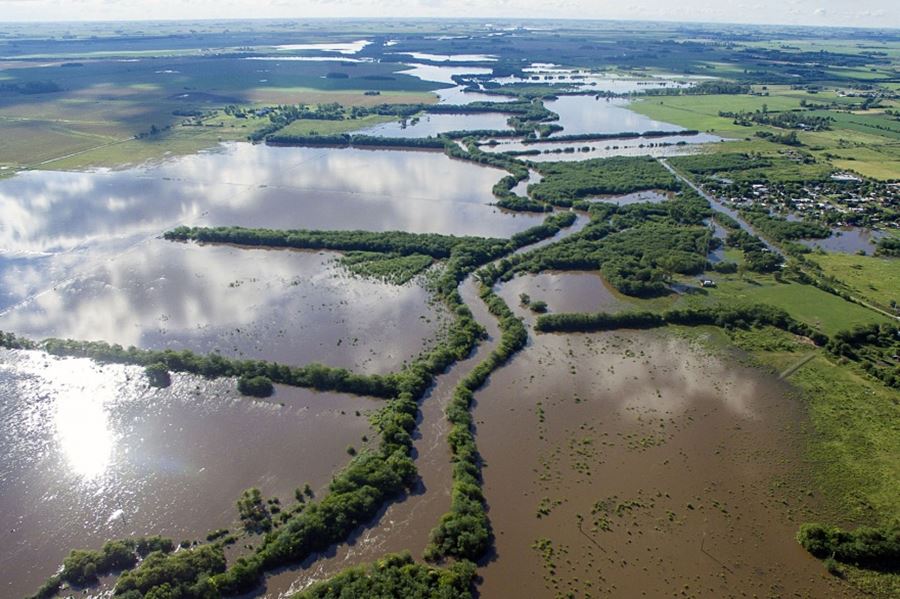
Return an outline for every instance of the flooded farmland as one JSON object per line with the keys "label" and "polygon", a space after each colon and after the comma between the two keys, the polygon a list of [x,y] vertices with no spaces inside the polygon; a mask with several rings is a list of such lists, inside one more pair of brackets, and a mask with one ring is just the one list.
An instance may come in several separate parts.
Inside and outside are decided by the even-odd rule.
{"label": "flooded farmland", "polygon": [[149,388],[141,368],[98,364],[86,359],[56,358],[38,352],[1,350],[0,355],[2,430],[0,437],[0,481],[4,482],[0,515],[5,536],[0,563],[5,573],[0,595],[19,598],[32,592],[54,571],[71,548],[99,547],[106,539],[161,533],[180,540],[202,540],[210,531],[229,526],[237,519],[235,501],[243,490],[254,485],[285,502],[293,501],[294,489],[308,483],[318,492],[327,484],[334,470],[349,461],[346,446],[363,447],[362,436],[372,435],[367,416],[382,403],[378,400],[278,386],[274,397],[259,402],[238,396],[233,379],[206,380],[176,373],[169,389]]}
{"label": "flooded farmland", "polygon": [[652,333],[623,332],[586,335],[540,335],[507,366],[494,373],[488,386],[477,393],[475,415],[479,448],[485,462],[484,479],[496,550],[480,570],[482,597],[508,597],[527,587],[534,597],[578,596],[667,597],[676,589],[688,596],[772,596],[839,597],[844,590],[794,541],[794,532],[816,499],[806,496],[799,455],[801,410],[789,388],[771,376],[692,347],[688,342]]}

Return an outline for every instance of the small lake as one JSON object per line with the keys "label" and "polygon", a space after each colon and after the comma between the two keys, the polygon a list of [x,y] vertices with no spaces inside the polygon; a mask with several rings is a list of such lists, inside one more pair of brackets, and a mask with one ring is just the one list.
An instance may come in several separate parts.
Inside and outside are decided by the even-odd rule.
{"label": "small lake", "polygon": [[4,573],[0,596],[20,597],[33,593],[57,568],[71,548],[99,548],[105,540],[158,533],[176,540],[201,540],[212,530],[230,526],[238,519],[234,503],[244,489],[257,485],[267,497],[278,496],[283,503],[292,503],[294,489],[308,483],[320,495],[335,470],[349,461],[346,446],[363,447],[362,436],[373,436],[366,417],[383,403],[374,399],[280,387],[269,401],[252,401],[238,396],[233,379],[209,380],[175,373],[169,389],[150,389],[140,368],[97,364],[87,359],[57,358],[37,352],[0,350],[0,481],[5,481],[0,506],[3,544],[0,561]]}
{"label": "small lake", "polygon": [[811,248],[820,248],[825,251],[849,254],[855,254],[862,250],[868,255],[872,255],[877,248],[877,241],[887,234],[882,231],[859,227],[844,227],[834,229],[831,237],[824,239],[814,239],[800,240],[801,243]]}

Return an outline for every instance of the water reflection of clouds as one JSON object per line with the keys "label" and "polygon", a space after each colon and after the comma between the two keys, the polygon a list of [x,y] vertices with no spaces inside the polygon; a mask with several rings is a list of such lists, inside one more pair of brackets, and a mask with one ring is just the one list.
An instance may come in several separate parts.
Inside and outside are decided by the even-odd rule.
{"label": "water reflection of clouds", "polygon": [[439,233],[508,236],[537,222],[535,217],[514,218],[491,207],[491,188],[503,172],[453,160],[440,153],[313,148],[278,148],[238,143],[224,145],[217,150],[171,160],[155,167],[86,173],[52,172],[26,172],[0,182],[0,207],[5,217],[0,226],[0,279],[4,284],[4,297],[0,299],[0,310],[75,276],[79,271],[94,267],[140,242],[178,224],[227,225],[337,229],[402,230]]}
{"label": "water reflection of clouds", "polygon": [[622,358],[616,369],[622,369],[624,376],[614,376],[610,382],[619,387],[613,390],[613,395],[621,398],[622,413],[638,418],[642,412],[648,410],[658,414],[677,415],[685,412],[695,406],[699,401],[712,400],[718,401],[732,413],[745,419],[756,419],[754,400],[758,393],[758,381],[742,371],[728,366],[718,358],[695,350],[681,339],[641,339],[640,351],[643,355],[638,359]]}
{"label": "water reflection of clouds", "polygon": [[[334,255],[306,252],[251,250],[220,246],[200,246],[151,240],[59,287],[0,315],[0,328],[37,338],[54,337],[107,341],[125,346],[189,348],[202,353],[218,350],[225,354],[271,359],[289,363],[324,362],[369,371],[385,372],[419,352],[423,340],[435,333],[437,310],[427,305],[427,294],[421,287],[410,285],[399,287],[340,275],[332,263]],[[403,329],[407,334],[398,337],[393,331]]]}

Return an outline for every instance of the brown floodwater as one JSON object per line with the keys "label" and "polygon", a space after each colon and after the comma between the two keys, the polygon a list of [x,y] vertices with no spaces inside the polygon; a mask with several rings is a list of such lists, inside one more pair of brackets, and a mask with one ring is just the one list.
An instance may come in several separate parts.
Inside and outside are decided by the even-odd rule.
{"label": "brown floodwater", "polygon": [[100,341],[153,349],[190,349],[201,354],[217,351],[227,356],[272,360],[289,364],[324,363],[366,373],[384,373],[393,371],[431,345],[447,313],[420,284],[413,282],[399,286],[352,276],[336,263],[336,253],[197,245],[150,239],[76,277],[0,313],[0,329],[38,339],[50,337]]}
{"label": "brown floodwater", "polygon": [[461,285],[460,293],[480,324],[485,326],[489,336],[468,358],[457,363],[437,378],[436,383],[421,402],[418,426],[415,437],[413,454],[420,479],[413,491],[401,499],[388,505],[370,524],[360,527],[348,542],[336,545],[323,555],[314,556],[299,566],[281,570],[266,577],[264,586],[245,597],[284,598],[316,582],[329,578],[349,567],[373,562],[388,553],[408,550],[415,556],[421,556],[428,542],[429,534],[450,506],[450,493],[452,482],[449,450],[446,438],[449,427],[444,412],[458,383],[494,349],[499,338],[499,329],[496,321],[479,298],[475,281],[470,277]]}
{"label": "brown floodwater", "polygon": [[476,394],[477,442],[485,463],[484,484],[497,550],[480,569],[482,598],[517,596],[525,588],[530,597],[586,596],[647,597],[673,596],[704,597],[772,596],[823,597],[854,596],[793,540],[799,523],[808,520],[816,501],[805,475],[801,456],[803,411],[790,387],[762,371],[744,366],[729,357],[711,355],[686,341],[656,331],[570,335],[539,334],[512,362],[493,374],[488,385]]}
{"label": "brown floodwater", "polygon": [[285,503],[292,502],[294,489],[308,483],[319,493],[326,487],[334,471],[349,461],[346,446],[364,447],[363,435],[373,436],[367,416],[381,405],[380,400],[277,386],[275,396],[264,401],[239,397],[232,379],[209,380],[175,373],[169,389],[149,388],[141,368],[98,364],[86,359],[56,358],[39,352],[1,350],[0,355],[0,525],[0,567],[4,573],[0,597],[21,597],[33,592],[60,564],[71,548],[99,548],[105,540],[158,533],[178,541],[204,539],[209,531],[234,525],[237,518],[235,502],[244,489],[257,485],[267,497],[277,496]]}
{"label": "brown floodwater", "polygon": [[[520,304],[520,295],[524,293],[533,301],[545,301],[550,312],[564,313],[579,312],[614,312],[628,305],[626,300],[608,284],[600,274],[595,272],[572,272],[549,271],[536,274],[526,274],[518,276],[503,284],[497,292],[511,308]],[[525,318],[532,319],[530,314]]]}
{"label": "brown floodwater", "polygon": [[[449,427],[444,411],[458,383],[494,350],[500,338],[499,325],[480,298],[476,281],[471,275],[460,286],[460,294],[478,322],[486,328],[487,337],[468,358],[455,364],[446,372],[438,376],[434,385],[421,402],[413,453],[420,479],[412,493],[388,505],[372,522],[359,528],[349,542],[336,545],[323,555],[314,556],[298,566],[281,570],[266,577],[264,586],[246,597],[283,598],[320,580],[326,579],[349,567],[372,562],[388,553],[408,550],[415,556],[421,556],[428,542],[430,532],[449,508],[452,479],[449,449],[446,438]],[[587,216],[579,213],[573,225],[558,232],[555,237],[519,249],[519,254],[562,239],[583,229],[590,220]]]}

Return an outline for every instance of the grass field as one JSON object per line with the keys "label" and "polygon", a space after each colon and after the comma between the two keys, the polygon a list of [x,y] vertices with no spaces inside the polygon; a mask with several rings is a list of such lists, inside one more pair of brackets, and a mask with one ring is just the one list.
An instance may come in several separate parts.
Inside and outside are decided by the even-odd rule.
{"label": "grass field", "polygon": [[778,283],[772,276],[756,275],[747,275],[742,279],[738,274],[732,275],[714,275],[718,287],[704,290],[705,294],[684,296],[679,302],[687,305],[717,303],[766,303],[782,308],[795,318],[812,326],[826,334],[831,335],[838,331],[850,328],[854,325],[885,322],[887,318],[870,309],[846,301],[841,298],[811,286],[794,283]]}
{"label": "grass field", "polygon": [[[0,75],[5,81],[16,83],[52,80],[64,91],[40,94],[0,93],[0,166],[11,168],[81,168],[87,166],[120,166],[173,153],[190,153],[224,140],[241,139],[261,123],[233,122],[221,113],[214,119],[225,124],[215,130],[178,127],[184,118],[173,113],[187,110],[216,111],[231,103],[254,107],[276,104],[312,104],[336,102],[346,106],[437,101],[431,90],[442,86],[397,72],[406,68],[398,63],[362,63],[249,60],[195,56],[178,56],[131,61],[117,60],[82,60],[79,67],[63,67],[59,62],[40,67],[28,62],[4,63]],[[152,128],[173,127],[172,132],[141,140],[130,139]],[[364,93],[378,89],[378,96]],[[345,77],[330,77],[334,73],[342,73]]]}
{"label": "grass field", "polygon": [[[710,132],[735,141],[710,146],[717,151],[733,151],[771,153],[783,150],[787,147],[756,138],[756,131],[783,132],[776,128],[756,125],[748,127],[734,124],[732,118],[719,116],[719,111],[732,112],[761,110],[764,104],[770,112],[800,108],[800,100],[819,103],[835,101],[841,103],[855,102],[859,99],[839,97],[834,91],[811,94],[803,91],[787,89],[783,86],[769,86],[769,96],[725,95],[653,97],[634,102],[628,107],[644,115],[688,128]],[[856,171],[866,176],[881,179],[900,178],[900,123],[878,109],[865,112],[848,113],[832,111],[813,111],[813,114],[830,116],[835,119],[830,130],[815,132],[799,132],[799,138],[807,150],[838,168]]]}
{"label": "grass field", "polygon": [[[809,431],[807,453],[818,490],[825,494],[827,511],[821,518],[846,526],[887,524],[900,516],[900,405],[897,401],[897,393],[856,369],[852,364],[840,364],[823,351],[801,342],[792,335],[769,327],[728,332],[710,327],[683,329],[684,334],[704,339],[715,348],[732,344],[749,353],[760,364],[772,368],[774,372],[788,372],[787,380],[798,388],[809,415]],[[812,351],[812,359],[803,363]]]}
{"label": "grass field", "polygon": [[889,309],[891,300],[900,302],[900,259],[894,258],[852,255],[837,253],[817,254],[809,254],[809,259],[817,263],[826,274],[835,278],[848,286],[852,293],[884,309]]}
{"label": "grass field", "polygon": [[371,115],[363,118],[338,121],[330,121],[306,119],[297,120],[280,130],[278,134],[309,135],[313,134],[328,135],[349,132],[394,120],[391,116]]}

